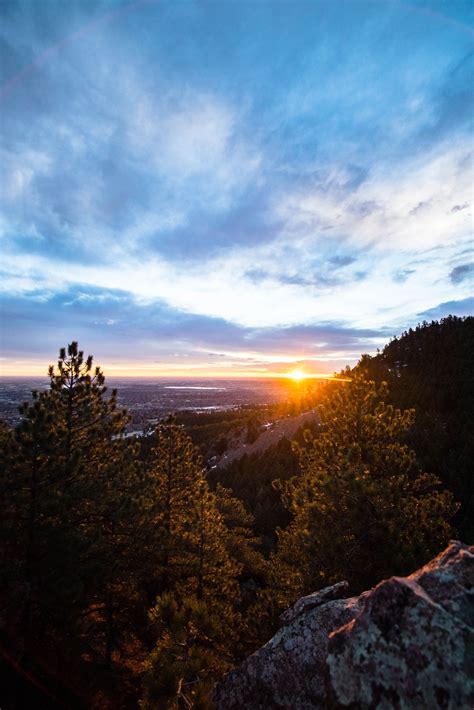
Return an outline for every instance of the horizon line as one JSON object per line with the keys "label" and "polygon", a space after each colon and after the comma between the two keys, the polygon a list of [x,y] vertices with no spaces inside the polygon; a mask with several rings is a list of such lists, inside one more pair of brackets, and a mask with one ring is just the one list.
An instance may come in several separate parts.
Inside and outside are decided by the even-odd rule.
{"label": "horizon line", "polygon": [[[169,373],[171,374],[119,374],[113,373],[109,374],[100,368],[106,379],[117,379],[202,379],[288,379],[292,379],[292,372],[276,373],[253,373],[249,374],[241,373],[228,373],[204,374],[200,373],[192,374],[188,373],[184,374]],[[49,379],[48,373],[32,373],[10,374],[0,373],[0,379],[40,378]],[[339,379],[335,373],[305,373],[301,379],[302,381],[310,379]]]}

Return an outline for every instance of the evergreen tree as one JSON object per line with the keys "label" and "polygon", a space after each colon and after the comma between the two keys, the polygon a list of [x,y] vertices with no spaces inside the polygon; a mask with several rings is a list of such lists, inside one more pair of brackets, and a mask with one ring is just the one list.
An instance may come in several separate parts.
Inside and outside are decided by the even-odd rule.
{"label": "evergreen tree", "polygon": [[301,473],[283,487],[283,497],[294,518],[288,528],[280,531],[278,552],[275,558],[281,602],[303,592],[308,592],[343,579],[348,579],[354,590],[359,591],[390,575],[407,573],[434,555],[448,539],[451,531],[449,521],[456,509],[450,493],[440,489],[440,481],[434,476],[421,471],[413,451],[399,441],[414,422],[414,410],[401,411],[383,402],[387,395],[386,385],[376,386],[374,382],[365,380],[362,374],[347,372],[346,382],[327,384],[327,392],[319,408],[321,430],[319,435],[308,437],[307,445],[299,448]]}
{"label": "evergreen tree", "polygon": [[179,601],[173,594],[168,592],[158,597],[156,604],[149,614],[158,636],[157,643],[146,664],[146,671],[143,683],[143,695],[139,705],[144,710],[153,710],[169,708],[212,708],[210,697],[215,680],[231,667],[228,651],[228,645],[222,616],[204,601],[192,596],[185,597]]}
{"label": "evergreen tree", "polygon": [[230,554],[230,533],[221,514],[218,509],[215,494],[210,492],[206,481],[202,479],[197,487],[195,501],[195,526],[192,533],[193,551],[193,567],[190,587],[195,594],[198,600],[204,600],[210,604],[222,607],[222,614],[232,628],[232,614],[233,608],[239,600],[240,592],[237,578],[243,568]]}
{"label": "evergreen tree", "polygon": [[148,547],[154,567],[149,576],[149,593],[151,602],[158,595],[175,589],[177,585],[181,587],[192,574],[193,566],[193,537],[195,530],[197,513],[195,503],[204,473],[201,455],[181,426],[177,425],[174,417],[169,417],[156,428],[156,445],[152,452],[152,461],[148,472],[146,493],[148,501],[147,526],[151,532],[148,542]]}
{"label": "evergreen tree", "polygon": [[[159,548],[159,562],[154,576],[161,594],[174,589],[183,594],[191,592],[196,594],[199,599],[212,597],[211,589],[216,588],[215,597],[228,594],[226,577],[225,560],[229,557],[230,533],[218,508],[216,494],[211,492],[205,479],[205,470],[199,452],[181,426],[177,425],[173,417],[169,417],[156,430],[157,445],[153,451],[154,459],[148,475],[148,494],[150,502],[149,516],[156,530],[151,543]],[[240,565],[232,562],[229,577],[234,579],[240,571]]]}
{"label": "evergreen tree", "polygon": [[57,366],[49,369],[50,389],[33,393],[33,402],[22,405],[23,420],[12,435],[3,438],[7,462],[2,474],[1,487],[9,496],[2,496],[2,543],[10,534],[11,542],[3,547],[5,563],[0,584],[9,614],[9,626],[28,652],[28,647],[34,649],[39,639],[56,649],[57,664],[67,665],[69,659],[86,651],[91,658],[101,657],[110,663],[114,637],[113,590],[124,587],[124,577],[118,574],[119,560],[126,558],[131,548],[126,530],[130,531],[130,492],[135,489],[136,472],[132,460],[133,452],[123,436],[128,418],[125,412],[117,409],[116,391],[107,398],[103,375],[99,368],[92,369],[92,357],[85,358],[74,341],[67,350],[61,349]]}
{"label": "evergreen tree", "polygon": [[222,516],[226,529],[225,542],[228,554],[241,565],[241,572],[240,576],[241,590],[249,589],[249,582],[254,582],[259,587],[266,582],[268,573],[268,564],[260,550],[262,545],[261,540],[254,532],[255,521],[253,516],[247,511],[242,501],[235,497],[230,490],[218,483],[215,490],[215,506]]}
{"label": "evergreen tree", "polygon": [[[154,451],[155,459],[149,474],[154,497],[150,513],[155,522],[156,532],[152,544],[159,548],[158,566],[154,579],[158,594],[151,614],[158,632],[156,647],[149,658],[142,704],[144,708],[161,707],[199,707],[207,695],[211,681],[229,665],[242,630],[239,578],[243,565],[232,555],[239,548],[239,533],[228,528],[218,505],[218,496],[209,490],[198,450],[172,417],[157,428],[157,445]],[[220,498],[222,504],[225,497],[221,491]]]}

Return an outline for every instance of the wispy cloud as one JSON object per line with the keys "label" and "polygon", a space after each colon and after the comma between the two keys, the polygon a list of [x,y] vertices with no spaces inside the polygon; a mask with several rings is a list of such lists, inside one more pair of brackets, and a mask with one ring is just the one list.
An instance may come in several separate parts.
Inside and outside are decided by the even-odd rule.
{"label": "wispy cloud", "polygon": [[453,284],[459,284],[465,280],[469,280],[473,278],[474,274],[474,263],[470,262],[471,263],[462,264],[454,268],[450,273],[450,278]]}
{"label": "wispy cloud", "polygon": [[452,209],[461,201],[468,205],[471,199],[473,170],[473,156],[471,143],[466,138],[457,146],[440,146],[436,151],[411,160],[400,159],[395,169],[374,171],[371,177],[356,189],[346,187],[345,175],[338,172],[317,187],[288,194],[278,202],[277,210],[286,221],[288,230],[309,241],[324,240],[326,230],[331,229],[329,240],[344,239],[355,245],[367,248],[377,246],[385,250],[414,249],[422,250],[468,234],[472,225],[472,213],[468,210]]}
{"label": "wispy cloud", "polygon": [[418,314],[419,318],[430,319],[438,319],[446,317],[451,314],[455,313],[459,316],[468,316],[474,313],[474,297],[469,297],[458,301],[453,301],[441,303],[434,307]]}

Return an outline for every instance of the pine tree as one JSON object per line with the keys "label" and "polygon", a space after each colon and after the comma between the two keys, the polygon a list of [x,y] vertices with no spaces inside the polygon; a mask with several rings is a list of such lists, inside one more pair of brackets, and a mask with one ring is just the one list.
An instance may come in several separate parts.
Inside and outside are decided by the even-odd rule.
{"label": "pine tree", "polygon": [[2,487],[10,495],[2,500],[2,537],[14,530],[14,541],[6,548],[7,564],[3,570],[2,589],[10,611],[10,623],[25,645],[47,638],[63,663],[65,638],[70,655],[87,645],[88,653],[96,656],[102,654],[110,661],[114,623],[111,616],[113,589],[125,586],[118,573],[119,560],[125,558],[124,539],[131,548],[124,530],[131,525],[129,492],[134,489],[135,469],[132,460],[133,452],[123,436],[128,418],[125,412],[117,409],[116,391],[107,398],[103,375],[99,368],[92,369],[92,357],[85,358],[75,342],[60,351],[58,365],[49,367],[50,389],[33,393],[33,401],[21,407],[23,420],[4,446],[7,464],[3,472]]}
{"label": "pine tree", "polygon": [[196,523],[195,501],[204,473],[201,456],[181,426],[177,425],[174,417],[169,417],[156,428],[156,445],[152,452],[152,461],[148,471],[146,490],[147,504],[147,528],[151,531],[147,545],[154,567],[149,573],[149,594],[151,602],[159,594],[175,589],[177,584],[184,584],[191,574],[193,563],[193,548],[192,541]]}
{"label": "pine tree", "polygon": [[327,384],[327,392],[319,408],[321,430],[319,435],[309,436],[306,446],[298,447],[302,473],[283,487],[284,501],[294,517],[288,528],[280,531],[278,552],[275,558],[281,603],[302,592],[308,592],[343,579],[348,579],[354,590],[359,591],[390,575],[407,573],[434,555],[450,537],[449,521],[456,509],[450,493],[440,489],[440,481],[434,476],[421,471],[413,451],[400,441],[414,421],[414,410],[401,411],[383,402],[387,395],[386,385],[376,386],[374,382],[365,380],[363,374],[347,372],[346,382]]}
{"label": "pine tree", "polygon": [[219,508],[217,495],[210,491],[205,477],[206,473],[199,452],[181,426],[177,425],[173,417],[169,417],[156,430],[157,444],[153,451],[153,461],[148,474],[148,494],[149,505],[147,526],[150,530],[149,548],[156,566],[154,572],[150,571],[150,589],[155,590],[155,595],[172,591],[181,595],[194,594],[197,598],[208,601],[220,599],[238,599],[239,589],[236,581],[242,567],[232,556],[231,541],[234,537],[226,525]]}
{"label": "pine tree", "polygon": [[146,664],[146,671],[143,682],[143,695],[139,705],[144,710],[152,710],[170,708],[212,708],[210,697],[215,680],[231,667],[229,660],[226,636],[222,616],[202,600],[190,595],[179,600],[172,593],[168,592],[160,596],[149,615],[157,634],[157,643]]}
{"label": "pine tree", "polygon": [[156,646],[149,659],[144,685],[143,707],[176,707],[205,704],[212,679],[228,667],[243,626],[239,606],[241,600],[239,578],[243,566],[231,553],[238,548],[236,532],[229,529],[219,508],[216,494],[209,490],[199,452],[182,428],[171,417],[157,428],[157,445],[154,451],[155,460],[150,470],[151,489],[154,493],[150,514],[157,528],[151,543],[157,547],[159,564],[153,581],[158,592],[151,614],[158,632]]}
{"label": "pine tree", "polygon": [[229,553],[230,533],[217,506],[215,493],[210,492],[206,481],[202,478],[197,487],[195,501],[195,526],[192,534],[193,560],[192,574],[189,586],[199,600],[203,600],[211,605],[221,605],[224,617],[227,609],[227,617],[231,627],[232,621],[229,617],[235,604],[239,601],[240,593],[237,578],[243,568]]}
{"label": "pine tree", "polygon": [[242,569],[240,577],[241,587],[251,580],[260,586],[266,582],[268,571],[268,564],[261,553],[262,541],[254,532],[255,519],[246,509],[243,502],[234,496],[231,490],[218,483],[215,490],[215,505],[223,518],[227,531],[225,542],[229,554],[240,563]]}

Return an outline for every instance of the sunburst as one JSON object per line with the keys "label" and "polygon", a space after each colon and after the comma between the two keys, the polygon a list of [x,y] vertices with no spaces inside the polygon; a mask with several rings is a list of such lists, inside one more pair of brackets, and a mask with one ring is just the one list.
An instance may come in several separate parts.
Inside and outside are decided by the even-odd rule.
{"label": "sunburst", "polygon": [[300,382],[307,377],[306,373],[302,370],[300,369],[296,369],[288,373],[287,377],[291,379],[296,383]]}

